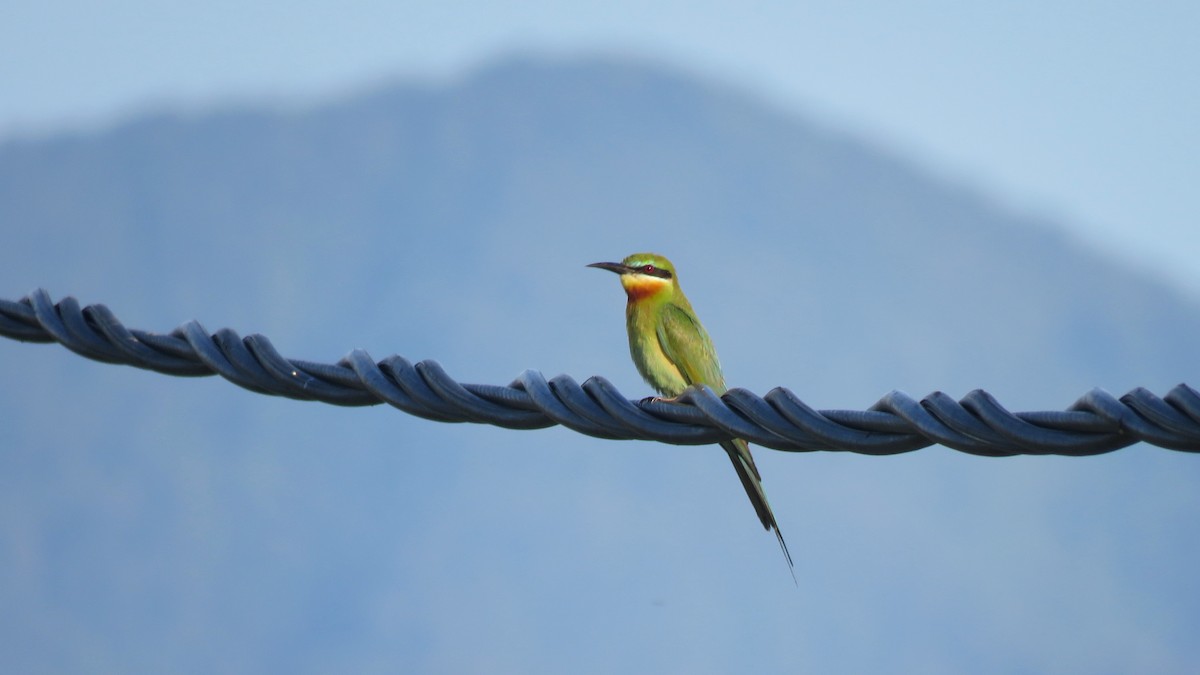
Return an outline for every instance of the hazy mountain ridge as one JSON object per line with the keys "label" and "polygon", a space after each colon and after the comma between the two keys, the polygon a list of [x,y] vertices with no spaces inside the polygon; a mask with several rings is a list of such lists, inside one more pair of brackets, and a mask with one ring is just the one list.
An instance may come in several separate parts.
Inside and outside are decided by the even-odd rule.
{"label": "hazy mountain ridge", "polygon": [[[1170,359],[1198,330],[1196,302],[1083,249],[1051,223],[1016,215],[963,188],[945,185],[919,169],[851,138],[765,107],[733,88],[701,83],[636,63],[586,60],[561,64],[519,59],[491,67],[448,87],[395,85],[303,111],[245,111],[145,118],[96,135],[0,146],[0,213],[21,248],[78,247],[102,258],[104,276],[61,291],[82,294],[113,280],[113,269],[144,294],[173,293],[173,304],[198,301],[189,287],[147,286],[146,279],[179,276],[206,280],[206,291],[222,296],[282,275],[297,297],[322,297],[334,291],[330,277],[282,267],[295,260],[324,269],[338,239],[358,258],[355,271],[332,269],[343,295],[363,278],[403,280],[405,257],[415,254],[447,259],[480,278],[520,277],[509,262],[515,255],[544,261],[575,254],[563,238],[577,234],[687,254],[705,270],[746,264],[788,284],[795,314],[826,322],[836,335],[813,333],[814,349],[866,353],[881,339],[871,328],[916,318],[901,350],[952,352],[974,344],[965,361],[928,382],[884,361],[866,364],[868,371],[890,373],[896,386],[999,386],[1011,367],[990,371],[981,354],[1016,355],[1024,346],[1007,343],[1051,328],[1068,352],[1111,359],[1112,377],[1098,376],[1092,384],[1178,381]],[[1060,364],[1044,347],[1029,365],[1030,372],[1081,376],[1088,364]],[[754,275],[722,275],[722,291],[743,298],[756,295]],[[459,295],[476,293],[471,277],[450,274],[438,284]],[[564,258],[564,273],[589,257],[621,255],[604,249]],[[61,290],[28,267],[16,276]],[[214,266],[233,276],[225,289],[208,272]],[[384,293],[399,305],[420,302],[398,290]],[[769,322],[791,318],[766,316],[768,335],[787,332]],[[954,371],[969,373],[969,381],[947,381]],[[709,241],[692,241],[687,232],[706,232]],[[1138,321],[1111,321],[1117,309]]]}

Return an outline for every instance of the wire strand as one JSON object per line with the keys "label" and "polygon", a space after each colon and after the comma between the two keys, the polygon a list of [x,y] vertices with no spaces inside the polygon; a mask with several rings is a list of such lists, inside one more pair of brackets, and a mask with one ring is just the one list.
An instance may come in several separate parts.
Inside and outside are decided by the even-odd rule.
{"label": "wire strand", "polygon": [[682,445],[712,444],[735,437],[782,451],[846,451],[877,456],[904,453],[937,444],[979,456],[1046,455],[1087,456],[1105,453],[1140,442],[1185,452],[1200,452],[1200,392],[1181,383],[1161,398],[1139,387],[1118,399],[1098,387],[1084,394],[1066,411],[1009,412],[985,390],[974,390],[958,401],[939,391],[917,400],[900,391],[891,391],[867,411],[812,409],[786,388],[776,388],[763,397],[737,387],[719,397],[708,387],[691,388],[674,402],[627,399],[604,377],[592,376],[581,385],[565,374],[547,380],[539,371],[527,370],[507,386],[457,383],[435,360],[412,363],[395,354],[376,363],[364,350],[354,350],[334,365],[284,358],[263,335],[240,336],[228,328],[210,334],[194,320],[164,335],[126,328],[105,305],[82,306],[69,295],[55,304],[41,288],[18,301],[0,299],[0,335],[23,342],[59,343],[84,357],[108,363],[124,364],[175,376],[220,376],[241,387],[259,393],[347,406],[387,404],[412,415],[440,422],[472,422],[514,429],[544,428],[558,424],[587,435],[607,439],[642,439]]}

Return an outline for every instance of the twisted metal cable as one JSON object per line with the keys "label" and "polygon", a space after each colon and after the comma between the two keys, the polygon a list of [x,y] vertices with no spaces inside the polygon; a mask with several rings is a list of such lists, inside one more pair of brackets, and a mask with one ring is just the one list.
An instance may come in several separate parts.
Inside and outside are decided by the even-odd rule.
{"label": "twisted metal cable", "polygon": [[1175,450],[1200,453],[1200,392],[1182,383],[1161,398],[1140,387],[1118,399],[1098,388],[1087,393],[1065,411],[1010,413],[985,391],[975,390],[959,401],[937,391],[919,401],[894,390],[866,411],[813,410],[786,388],[776,388],[762,398],[744,389],[732,389],[719,398],[707,387],[691,388],[674,402],[626,399],[609,381],[596,375],[580,385],[565,374],[546,380],[540,372],[527,370],[508,386],[460,384],[431,359],[414,364],[395,354],[377,363],[363,350],[355,350],[334,365],[286,359],[261,334],[241,337],[228,328],[210,334],[196,321],[189,322],[164,335],[126,328],[105,305],[82,306],[70,296],[55,304],[42,288],[16,302],[0,299],[0,335],[26,342],[58,342],[80,355],[103,362],[124,364],[177,376],[218,375],[253,392],[348,406],[388,404],[412,415],[443,422],[475,422],[516,429],[542,428],[559,424],[588,435],[607,439],[643,439],[683,445],[710,444],[738,436],[761,446],[788,451],[840,450],[873,455],[899,454],[936,444],[982,456],[1103,454],[1141,441]]}

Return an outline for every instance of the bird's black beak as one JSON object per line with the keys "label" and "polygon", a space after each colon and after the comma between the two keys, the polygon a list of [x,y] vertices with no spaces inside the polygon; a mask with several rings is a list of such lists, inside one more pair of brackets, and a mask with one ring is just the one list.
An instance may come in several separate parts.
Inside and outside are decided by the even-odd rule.
{"label": "bird's black beak", "polygon": [[630,271],[629,267],[621,263],[609,262],[598,262],[587,265],[589,267],[604,269],[619,274],[624,274]]}

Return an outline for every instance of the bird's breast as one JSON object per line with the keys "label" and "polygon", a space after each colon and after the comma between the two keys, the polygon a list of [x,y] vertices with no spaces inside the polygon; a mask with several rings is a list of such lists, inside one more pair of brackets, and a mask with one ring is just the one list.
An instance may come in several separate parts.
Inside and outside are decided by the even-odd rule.
{"label": "bird's breast", "polygon": [[639,311],[639,307],[631,302],[627,309],[629,344],[631,356],[639,372],[645,381],[661,394],[668,397],[673,397],[682,393],[688,385],[681,371],[665,353],[659,339],[657,330],[651,313]]}

